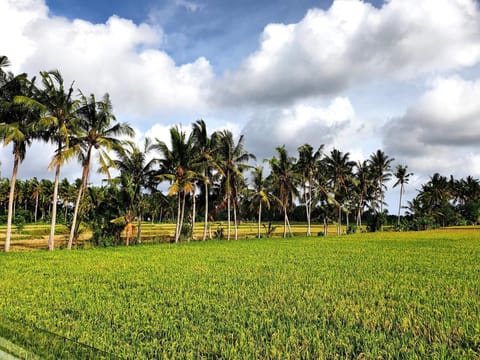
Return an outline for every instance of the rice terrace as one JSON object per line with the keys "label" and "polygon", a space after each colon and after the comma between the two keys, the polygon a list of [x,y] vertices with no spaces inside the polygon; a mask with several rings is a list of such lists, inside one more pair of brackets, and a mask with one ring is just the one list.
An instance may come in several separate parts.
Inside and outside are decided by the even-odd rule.
{"label": "rice terrace", "polygon": [[480,229],[444,229],[421,232],[385,232],[357,234],[340,237],[305,237],[196,242],[181,244],[142,245],[131,247],[100,248],[71,252],[29,252],[1,254],[0,283],[1,321],[0,332],[43,358],[59,358],[59,354],[79,354],[78,358],[94,357],[139,359],[166,358],[425,358],[479,358],[480,352]]}

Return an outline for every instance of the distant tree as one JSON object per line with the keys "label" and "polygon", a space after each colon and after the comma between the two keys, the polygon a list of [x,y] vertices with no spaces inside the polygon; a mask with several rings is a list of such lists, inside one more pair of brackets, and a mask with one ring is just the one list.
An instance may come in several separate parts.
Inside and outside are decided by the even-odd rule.
{"label": "distant tree", "polygon": [[408,172],[408,168],[407,166],[397,165],[396,170],[394,174],[395,178],[397,179],[393,186],[394,187],[400,186],[400,193],[399,204],[397,220],[397,226],[401,225],[400,224],[400,214],[402,206],[402,196],[404,192],[404,187],[409,181],[410,176],[414,175],[412,174],[414,173]]}
{"label": "distant tree", "polygon": [[307,222],[307,236],[311,236],[311,219],[312,207],[314,199],[314,186],[315,188],[314,179],[315,171],[322,156],[324,145],[321,145],[315,152],[310,144],[304,144],[298,148],[299,156],[298,161],[296,164],[296,171],[301,175],[301,186],[303,190],[302,198],[305,206]]}
{"label": "distant tree", "polygon": [[299,182],[300,178],[299,174],[295,171],[295,163],[296,161],[294,157],[289,157],[285,146],[275,148],[279,157],[273,156],[269,161],[271,172],[269,179],[272,185],[274,196],[283,213],[284,221],[283,237],[287,237],[287,226],[289,230],[291,236],[292,234],[288,216],[288,211],[294,200],[298,195],[298,191],[297,186]]}

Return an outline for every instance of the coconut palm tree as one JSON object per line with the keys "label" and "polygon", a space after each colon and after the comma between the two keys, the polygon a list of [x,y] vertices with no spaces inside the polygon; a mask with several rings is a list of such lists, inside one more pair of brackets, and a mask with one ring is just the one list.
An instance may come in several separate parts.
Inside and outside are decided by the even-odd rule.
{"label": "coconut palm tree", "polygon": [[65,89],[63,77],[58,70],[45,72],[40,72],[43,88],[37,92],[35,99],[46,107],[46,116],[42,117],[40,124],[43,129],[43,139],[54,143],[56,147],[54,156],[49,166],[49,169],[55,169],[55,177],[52,204],[52,214],[50,234],[48,244],[49,251],[54,249],[54,241],[57,207],[58,191],[61,167],[68,159],[67,153],[72,155],[72,152],[65,152],[69,147],[69,138],[76,133],[75,124],[76,120],[76,112],[79,105],[79,101],[73,98],[73,83]]}
{"label": "coconut palm tree", "polygon": [[325,169],[328,175],[329,182],[329,186],[334,195],[334,199],[338,211],[337,234],[341,236],[343,199],[345,198],[348,192],[348,185],[349,179],[353,176],[352,173],[354,162],[349,160],[349,153],[344,153],[334,148],[329,155],[325,157],[324,161]]}
{"label": "coconut palm tree", "polygon": [[192,134],[188,135],[176,126],[170,129],[170,134],[171,150],[166,143],[157,139],[152,148],[156,150],[163,156],[159,159],[160,167],[160,174],[157,176],[159,180],[169,180],[171,184],[168,191],[170,196],[177,196],[177,218],[175,234],[175,243],[179,242],[182,229],[185,211],[186,196],[194,191],[196,174],[193,170],[193,166],[192,162],[194,158],[193,142],[193,138]]}
{"label": "coconut palm tree", "polygon": [[80,107],[77,111],[77,129],[78,133],[71,140],[71,146],[64,151],[68,157],[70,152],[75,152],[83,167],[81,182],[75,204],[71,229],[67,248],[71,249],[73,241],[77,228],[77,218],[81,202],[86,189],[91,165],[92,152],[96,150],[98,158],[99,171],[109,175],[109,168],[114,165],[114,161],[110,158],[109,151],[121,148],[124,143],[119,137],[124,136],[133,137],[134,131],[128,124],[122,123],[112,124],[117,120],[112,112],[112,106],[108,94],[105,94],[102,101],[97,101],[92,93],[88,98],[81,93],[81,103]]}
{"label": "coconut palm tree", "polygon": [[[25,159],[26,151],[38,134],[35,126],[40,115],[40,108],[29,105],[23,102],[15,101],[19,97],[32,97],[34,84],[28,80],[26,74],[23,74],[15,76],[11,73],[3,73],[0,77],[0,138],[5,146],[12,144],[14,157],[12,175],[10,182],[10,187],[8,207],[6,239],[5,242],[5,251],[9,251],[11,239],[11,230],[15,192],[16,179],[19,165]],[[0,63],[5,65],[6,59],[2,58]]]}
{"label": "coconut palm tree", "polygon": [[[212,180],[212,171],[221,172],[221,169],[215,160],[214,151],[212,144],[212,140],[207,131],[205,120],[197,120],[192,126],[192,134],[194,142],[195,164],[200,181],[203,185],[203,189],[205,198],[204,215],[204,224],[202,240],[205,241],[208,227],[209,201],[209,190]],[[193,213],[192,218],[193,223],[192,228],[192,234],[194,230],[195,216]]]}
{"label": "coconut palm tree", "polygon": [[227,201],[227,212],[228,222],[227,239],[230,240],[231,232],[231,208],[233,202],[234,227],[235,239],[238,239],[237,220],[237,204],[240,187],[243,181],[243,172],[251,166],[246,163],[251,159],[255,159],[254,155],[246,151],[244,147],[244,138],[242,134],[236,143],[230,130],[224,130],[219,132],[215,132],[212,136],[213,147],[216,155],[216,161],[220,168],[222,173],[222,189]]}
{"label": "coconut palm tree", "polygon": [[395,178],[397,179],[393,186],[394,187],[400,185],[400,194],[398,211],[397,222],[397,226],[401,225],[400,224],[400,214],[402,206],[402,196],[405,190],[404,189],[405,185],[408,184],[410,176],[414,175],[412,174],[414,173],[408,172],[408,166],[403,166],[399,164],[399,165],[396,166],[396,170],[394,174]]}
{"label": "coconut palm tree", "polygon": [[262,210],[262,204],[264,204],[269,210],[270,206],[270,202],[269,195],[267,189],[267,182],[263,174],[263,167],[257,165],[252,172],[252,181],[253,189],[250,191],[252,195],[252,200],[253,204],[258,204],[258,226],[257,237],[259,238],[261,237],[260,228],[261,230]]}
{"label": "coconut palm tree", "polygon": [[284,216],[284,222],[283,237],[286,238],[287,234],[287,226],[291,236],[292,234],[288,217],[288,211],[298,193],[297,186],[301,177],[295,170],[295,157],[289,157],[285,146],[275,148],[279,157],[273,156],[269,161],[271,172],[269,179],[270,183],[272,184],[273,194]]}
{"label": "coconut palm tree", "polygon": [[322,156],[324,145],[322,144],[314,153],[312,145],[304,144],[298,148],[299,156],[298,161],[296,164],[296,170],[301,176],[301,186],[303,190],[302,198],[305,206],[307,221],[307,236],[311,236],[311,214],[314,197],[313,198],[314,188],[314,177],[315,171]]}
{"label": "coconut palm tree", "polygon": [[141,228],[144,208],[147,204],[143,200],[143,196],[142,191],[148,189],[153,190],[156,185],[156,181],[155,177],[156,173],[155,166],[158,160],[149,157],[150,152],[154,149],[151,139],[145,138],[142,149],[138,148],[133,142],[116,152],[119,159],[115,160],[116,167],[120,172],[121,185],[127,185],[131,189],[125,189],[129,195],[127,212],[135,212],[137,217],[137,241],[141,244]]}
{"label": "coconut palm tree", "polygon": [[373,153],[372,153],[369,159],[369,164],[372,174],[372,178],[374,182],[375,186],[375,191],[376,197],[375,202],[373,207],[375,214],[383,213],[384,197],[385,184],[390,180],[392,173],[390,172],[391,168],[391,164],[394,160],[394,158],[391,158],[380,149]]}

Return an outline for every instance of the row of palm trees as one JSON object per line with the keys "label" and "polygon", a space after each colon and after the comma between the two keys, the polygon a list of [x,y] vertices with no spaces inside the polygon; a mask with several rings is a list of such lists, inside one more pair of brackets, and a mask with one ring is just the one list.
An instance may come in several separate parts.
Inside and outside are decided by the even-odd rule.
{"label": "row of palm trees", "polygon": [[[15,75],[7,71],[8,59],[0,56],[0,137],[5,145],[13,144],[13,169],[8,198],[5,251],[9,251],[13,210],[18,196],[15,191],[16,177],[19,165],[23,161],[28,147],[34,141],[51,141],[55,147],[50,167],[55,173],[50,207],[51,225],[48,249],[53,250],[58,204],[74,204],[67,248],[71,249],[73,241],[78,234],[79,220],[89,207],[99,203],[99,193],[87,184],[93,162],[106,177],[111,193],[122,199],[109,202],[119,205],[108,216],[116,215],[129,222],[134,218],[138,220],[137,240],[141,242],[141,223],[146,212],[153,213],[152,198],[168,204],[159,189],[160,183],[169,182],[168,195],[175,199],[176,216],[175,242],[179,242],[185,227],[185,219],[188,213],[190,231],[194,232],[196,217],[203,217],[204,225],[202,239],[206,239],[210,220],[223,211],[228,221],[227,239],[233,236],[238,239],[238,223],[246,204],[256,207],[259,237],[263,210],[276,209],[282,214],[284,238],[290,230],[289,213],[298,205],[304,208],[307,225],[307,236],[311,236],[311,224],[314,215],[322,219],[325,226],[335,217],[337,226],[337,234],[341,234],[343,221],[350,227],[351,218],[355,219],[355,225],[360,227],[366,210],[373,215],[373,229],[381,227],[384,214],[384,198],[387,185],[394,175],[395,181],[393,187],[399,186],[400,194],[397,221],[399,226],[404,189],[412,174],[401,164],[392,169],[393,159],[379,149],[363,161],[355,162],[350,159],[350,154],[334,149],[326,153],[322,144],[317,150],[307,143],[298,148],[298,158],[289,155],[285,147],[277,147],[275,156],[264,161],[268,168],[250,165],[255,156],[245,149],[243,136],[236,140],[228,129],[209,134],[205,121],[199,120],[193,124],[190,132],[177,126],[170,128],[170,143],[148,139],[140,146],[131,141],[134,133],[130,125],[116,121],[108,94],[99,100],[92,94],[88,96],[79,91],[77,97],[72,84],[66,86],[59,71],[40,72],[40,86],[25,74]],[[75,156],[82,166],[82,176],[76,184],[74,197],[61,193],[60,180],[61,167]],[[118,176],[112,176],[111,169],[116,169]],[[198,207],[203,211],[203,216],[197,214]],[[91,161],[94,154],[98,160]]]}
{"label": "row of palm trees", "polygon": [[[83,169],[81,183],[75,203],[73,219],[67,247],[71,248],[77,225],[77,219],[81,202],[85,193],[91,162],[92,150],[96,149],[100,170],[108,173],[108,169],[114,164],[108,152],[123,146],[124,141],[118,139],[121,135],[133,136],[133,129],[126,124],[121,123],[113,124],[116,120],[112,113],[111,104],[107,94],[98,102],[94,95],[87,96],[80,92],[78,97],[74,97],[73,83],[67,88],[59,71],[40,72],[41,86],[35,85],[35,78],[31,79],[25,74],[15,75],[3,69],[10,64],[5,56],[0,56],[0,137],[5,145],[12,144],[14,158],[12,176],[10,183],[5,251],[9,251],[10,246],[13,208],[16,180],[19,164],[24,160],[27,149],[35,139],[51,142],[55,145],[56,149],[48,168],[55,169],[55,178],[52,198],[57,200],[61,166],[75,155],[82,164]],[[48,247],[53,251],[54,245],[57,201],[53,201],[51,210],[52,218]]]}
{"label": "row of palm trees", "polygon": [[[29,79],[26,74],[15,75],[4,70],[9,64],[7,57],[0,57],[0,137],[6,145],[13,143],[14,164],[10,185],[5,250],[9,251],[16,178],[19,164],[25,159],[26,150],[35,139],[52,142],[56,148],[49,167],[55,171],[51,212],[51,228],[48,247],[54,249],[54,241],[59,181],[61,166],[72,157],[77,157],[82,166],[82,176],[75,201],[72,223],[67,248],[70,249],[78,227],[77,218],[86,192],[93,152],[97,153],[99,169],[111,180],[110,169],[118,168],[121,174],[118,180],[124,188],[130,188],[130,199],[135,208],[127,209],[135,214],[139,222],[138,238],[141,238],[142,194],[146,191],[155,191],[160,181],[170,181],[169,194],[177,196],[177,208],[175,242],[180,240],[188,196],[192,201],[192,226],[194,229],[196,214],[196,190],[202,187],[204,198],[204,240],[206,236],[209,215],[209,196],[212,186],[218,186],[224,197],[224,202],[217,206],[226,208],[228,221],[227,238],[231,237],[231,216],[233,211],[234,237],[238,237],[237,224],[239,201],[245,197],[246,180],[244,174],[254,156],[245,150],[243,136],[236,141],[229,130],[219,131],[209,135],[204,121],[197,121],[189,134],[174,126],[170,131],[170,147],[162,141],[153,142],[147,139],[142,150],[129,140],[133,135],[133,130],[128,124],[116,122],[108,94],[98,101],[93,94],[87,96],[80,92],[75,98],[73,83],[66,87],[59,71],[40,72],[41,86],[36,86],[35,79]],[[261,219],[261,205],[270,206],[271,201],[278,205],[284,216],[284,237],[289,226],[288,214],[301,188],[303,193],[298,197],[305,206],[308,226],[307,235],[311,235],[310,229],[312,209],[316,203],[335,204],[338,212],[338,232],[340,233],[343,212],[348,215],[355,206],[359,225],[364,208],[368,205],[377,213],[383,211],[385,183],[389,180],[391,159],[379,150],[367,161],[357,164],[349,160],[349,154],[333,149],[328,157],[323,155],[323,146],[315,151],[309,144],[299,147],[299,160],[289,157],[284,147],[276,148],[278,155],[269,159],[270,175],[263,181],[261,168],[254,169],[254,195],[259,201],[259,219]],[[408,182],[408,174],[404,171],[398,181],[401,186]],[[159,158],[149,157],[151,151],[158,152]],[[115,152],[116,160],[110,157]]]}

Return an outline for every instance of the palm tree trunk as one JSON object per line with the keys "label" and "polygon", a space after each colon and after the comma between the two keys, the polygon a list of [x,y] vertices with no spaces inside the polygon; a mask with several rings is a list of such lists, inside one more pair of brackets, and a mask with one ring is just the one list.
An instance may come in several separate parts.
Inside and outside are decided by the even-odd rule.
{"label": "palm tree trunk", "polygon": [[231,195],[227,194],[227,215],[228,219],[227,232],[227,240],[230,240],[230,233],[231,229],[230,218],[230,196]]}
{"label": "palm tree trunk", "polygon": [[205,241],[206,239],[207,230],[208,226],[208,202],[209,198],[208,189],[208,184],[209,183],[205,182],[205,207],[204,222],[203,239],[201,240]]}
{"label": "palm tree trunk", "polygon": [[328,227],[327,218],[328,217],[324,216],[324,236],[327,237],[328,235]]}
{"label": "palm tree trunk", "polygon": [[287,222],[287,211],[285,206],[284,209],[284,225],[283,234],[283,238],[286,238],[286,234]]}
{"label": "palm tree trunk", "polygon": [[286,220],[289,231],[290,237],[293,237],[293,235],[289,221],[288,215],[286,213]]}
{"label": "palm tree trunk", "polygon": [[260,240],[261,236],[260,230],[261,224],[262,207],[262,203],[260,199],[258,214],[258,237]]}
{"label": "palm tree trunk", "polygon": [[184,190],[183,195],[183,197],[182,206],[180,222],[179,229],[179,236],[181,235],[182,227],[183,229],[183,224],[185,213],[186,196],[186,192]]}
{"label": "palm tree trunk", "polygon": [[82,201],[84,191],[86,189],[89,170],[89,162],[90,150],[89,148],[87,155],[86,161],[83,168],[82,178],[82,182],[79,189],[75,206],[72,222],[69,239],[67,246],[67,250],[71,250],[72,245],[76,230],[77,220],[78,215],[81,201]]}
{"label": "palm tree trunk", "polygon": [[35,200],[35,208],[34,219],[35,223],[37,222],[38,206],[39,196],[37,192]]}
{"label": "palm tree trunk", "polygon": [[337,232],[337,236],[340,236],[341,234],[341,227],[342,225],[341,220],[342,222],[341,215],[341,206],[339,206],[338,209],[338,215]]}
{"label": "palm tree trunk", "polygon": [[238,235],[237,220],[236,203],[236,199],[234,199],[233,203],[233,207],[234,225],[234,230],[235,240],[238,240]]}
{"label": "palm tree trunk", "polygon": [[7,229],[5,243],[5,252],[8,252],[10,249],[11,235],[13,208],[13,204],[15,192],[15,186],[18,169],[19,163],[19,159],[20,157],[18,151],[16,151],[14,157],[14,162],[11,181],[10,184],[10,189],[8,206]]}
{"label": "palm tree trunk", "polygon": [[400,189],[400,195],[398,211],[397,224],[397,226],[400,226],[400,216],[402,200],[403,186],[403,184],[401,184]]}
{"label": "palm tree trunk", "polygon": [[142,223],[142,212],[140,209],[138,212],[138,217],[137,221],[138,226],[137,233],[137,241],[140,245],[141,243],[141,239],[142,229],[141,231]]}
{"label": "palm tree trunk", "polygon": [[55,233],[56,217],[57,203],[58,189],[60,174],[60,165],[59,163],[56,167],[55,176],[54,188],[52,202],[52,214],[51,223],[50,234],[48,243],[48,247],[49,251],[54,250],[54,239]]}
{"label": "palm tree trunk", "polygon": [[192,235],[192,239],[195,239],[195,222],[196,214],[196,204],[195,187],[192,194],[192,229],[191,227]]}
{"label": "palm tree trunk", "polygon": [[179,242],[180,232],[179,228],[181,212],[181,196],[180,192],[178,192],[178,196],[177,211],[176,232],[175,230],[175,243],[177,243]]}

